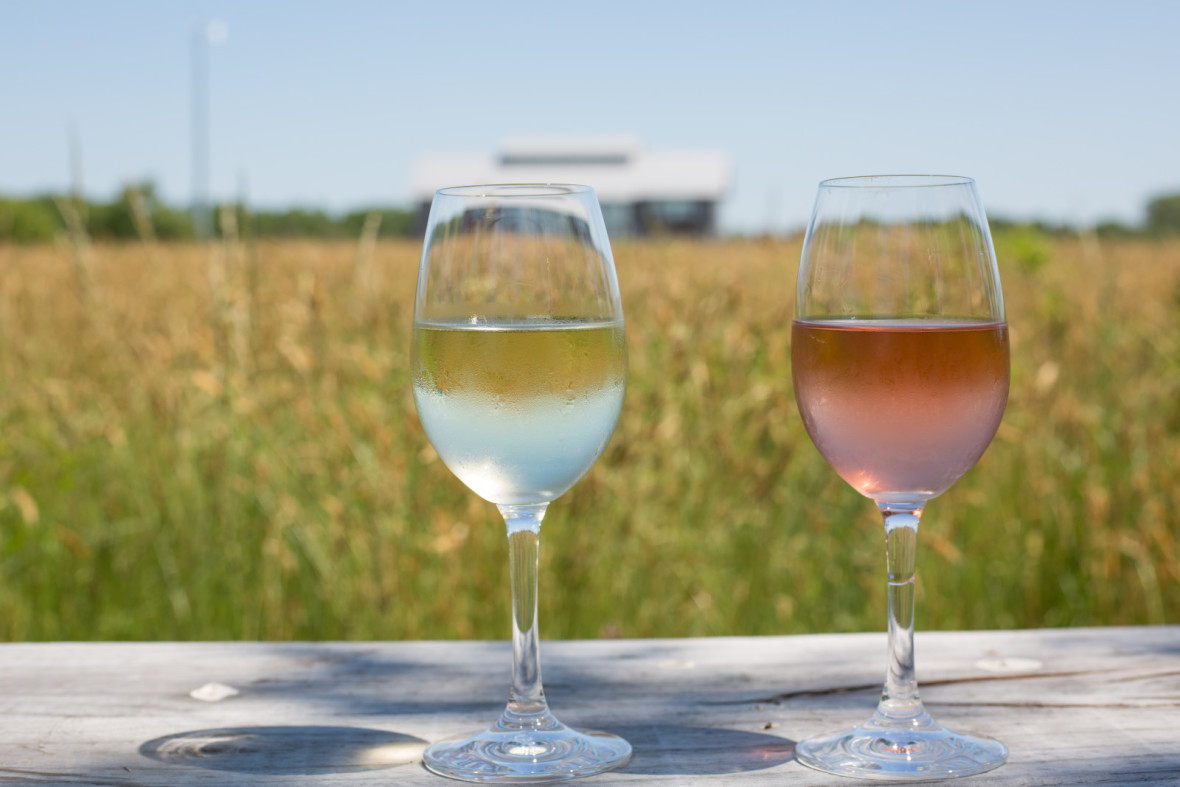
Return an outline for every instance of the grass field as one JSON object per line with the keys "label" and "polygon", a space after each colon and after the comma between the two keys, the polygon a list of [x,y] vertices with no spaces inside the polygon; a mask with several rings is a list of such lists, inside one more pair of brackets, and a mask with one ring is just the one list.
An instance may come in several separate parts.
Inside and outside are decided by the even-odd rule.
{"label": "grass field", "polygon": [[[418,244],[257,243],[253,244],[0,247],[0,639],[301,639],[506,638],[509,624],[506,543],[497,511],[464,489],[440,463],[417,424],[406,363]],[[816,454],[797,417],[790,383],[789,328],[798,240],[668,241],[614,244],[627,317],[631,373],[625,409],[611,447],[587,477],[549,510],[542,536],[541,629],[546,637],[642,637],[878,630],[884,625],[883,532],[872,504],[849,489]],[[920,538],[918,628],[945,629],[1180,622],[1180,243],[1106,242],[1001,236],[997,238],[1013,344],[1013,385],[1004,424],[977,468],[927,509]]]}

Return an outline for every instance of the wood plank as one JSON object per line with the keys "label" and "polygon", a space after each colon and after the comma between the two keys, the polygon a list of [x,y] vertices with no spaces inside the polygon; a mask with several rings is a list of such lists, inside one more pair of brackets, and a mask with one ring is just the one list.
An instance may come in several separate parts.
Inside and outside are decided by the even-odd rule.
{"label": "wood plank", "polygon": [[[149,785],[262,784],[449,784],[420,767],[420,752],[427,743],[481,729],[498,715],[506,696],[510,653],[502,642],[404,642],[390,643],[35,643],[0,645],[0,783]],[[582,780],[587,785],[644,784],[840,785],[855,782],[810,771],[792,760],[794,741],[806,735],[859,722],[872,713],[884,668],[885,642],[882,634],[545,643],[542,650],[546,690],[555,713],[570,725],[608,730],[625,736],[636,749],[632,762],[621,771]],[[1000,738],[1010,747],[1010,762],[996,771],[961,781],[978,785],[1180,784],[1180,626],[917,634],[918,673],[927,706],[938,720],[955,729]],[[190,694],[204,687],[209,701]]]}

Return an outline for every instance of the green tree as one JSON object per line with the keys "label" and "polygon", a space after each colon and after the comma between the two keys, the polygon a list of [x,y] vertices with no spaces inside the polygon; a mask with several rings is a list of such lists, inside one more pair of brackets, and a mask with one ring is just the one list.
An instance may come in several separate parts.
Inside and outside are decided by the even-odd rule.
{"label": "green tree", "polygon": [[1094,229],[1096,233],[1100,238],[1107,239],[1118,239],[1135,237],[1138,233],[1136,228],[1128,226],[1115,220],[1106,220],[1097,224]]}
{"label": "green tree", "polygon": [[337,234],[333,221],[324,211],[297,208],[282,212],[250,212],[250,224],[253,234],[260,237],[331,237]]}
{"label": "green tree", "polygon": [[61,218],[51,196],[32,199],[0,199],[0,240],[8,240],[20,243],[35,243],[52,241],[64,227]]}
{"label": "green tree", "polygon": [[410,210],[386,208],[373,208],[375,209],[357,211],[346,214],[340,221],[348,237],[355,237],[359,235],[369,214],[375,210],[380,216],[381,221],[378,232],[378,237],[407,237],[414,234],[414,215]]}
{"label": "green tree", "polygon": [[1147,206],[1147,215],[1146,230],[1153,235],[1180,234],[1180,193],[1168,195],[1163,195],[1150,200]]}
{"label": "green tree", "polygon": [[125,184],[115,200],[109,203],[92,203],[89,207],[88,231],[94,238],[129,239],[154,237],[160,239],[175,239],[191,237],[192,233],[191,221],[186,215],[167,206],[160,200],[154,183],[146,182]]}

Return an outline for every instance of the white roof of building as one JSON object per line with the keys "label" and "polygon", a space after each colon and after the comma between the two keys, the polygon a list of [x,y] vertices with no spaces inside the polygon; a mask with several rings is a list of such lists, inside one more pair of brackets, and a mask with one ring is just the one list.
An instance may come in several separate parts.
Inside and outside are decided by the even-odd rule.
{"label": "white roof of building", "polygon": [[729,157],[722,152],[705,150],[653,151],[644,149],[634,137],[516,137],[505,140],[495,154],[427,154],[419,159],[410,179],[413,199],[429,202],[437,188],[451,186],[508,183],[577,183],[592,186],[603,203],[666,200],[720,200],[728,189],[731,177]]}

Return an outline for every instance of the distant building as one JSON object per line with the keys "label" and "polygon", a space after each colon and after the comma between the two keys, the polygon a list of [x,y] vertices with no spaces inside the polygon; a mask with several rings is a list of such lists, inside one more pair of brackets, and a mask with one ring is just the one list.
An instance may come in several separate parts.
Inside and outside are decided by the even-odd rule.
{"label": "distant building", "polygon": [[717,151],[649,151],[631,137],[521,137],[507,140],[496,154],[438,154],[421,157],[412,176],[411,191],[419,214],[419,229],[424,229],[434,191],[441,187],[503,183],[579,183],[595,188],[610,236],[638,236],[666,233],[709,235],[716,233],[718,206],[730,186],[730,158]]}

